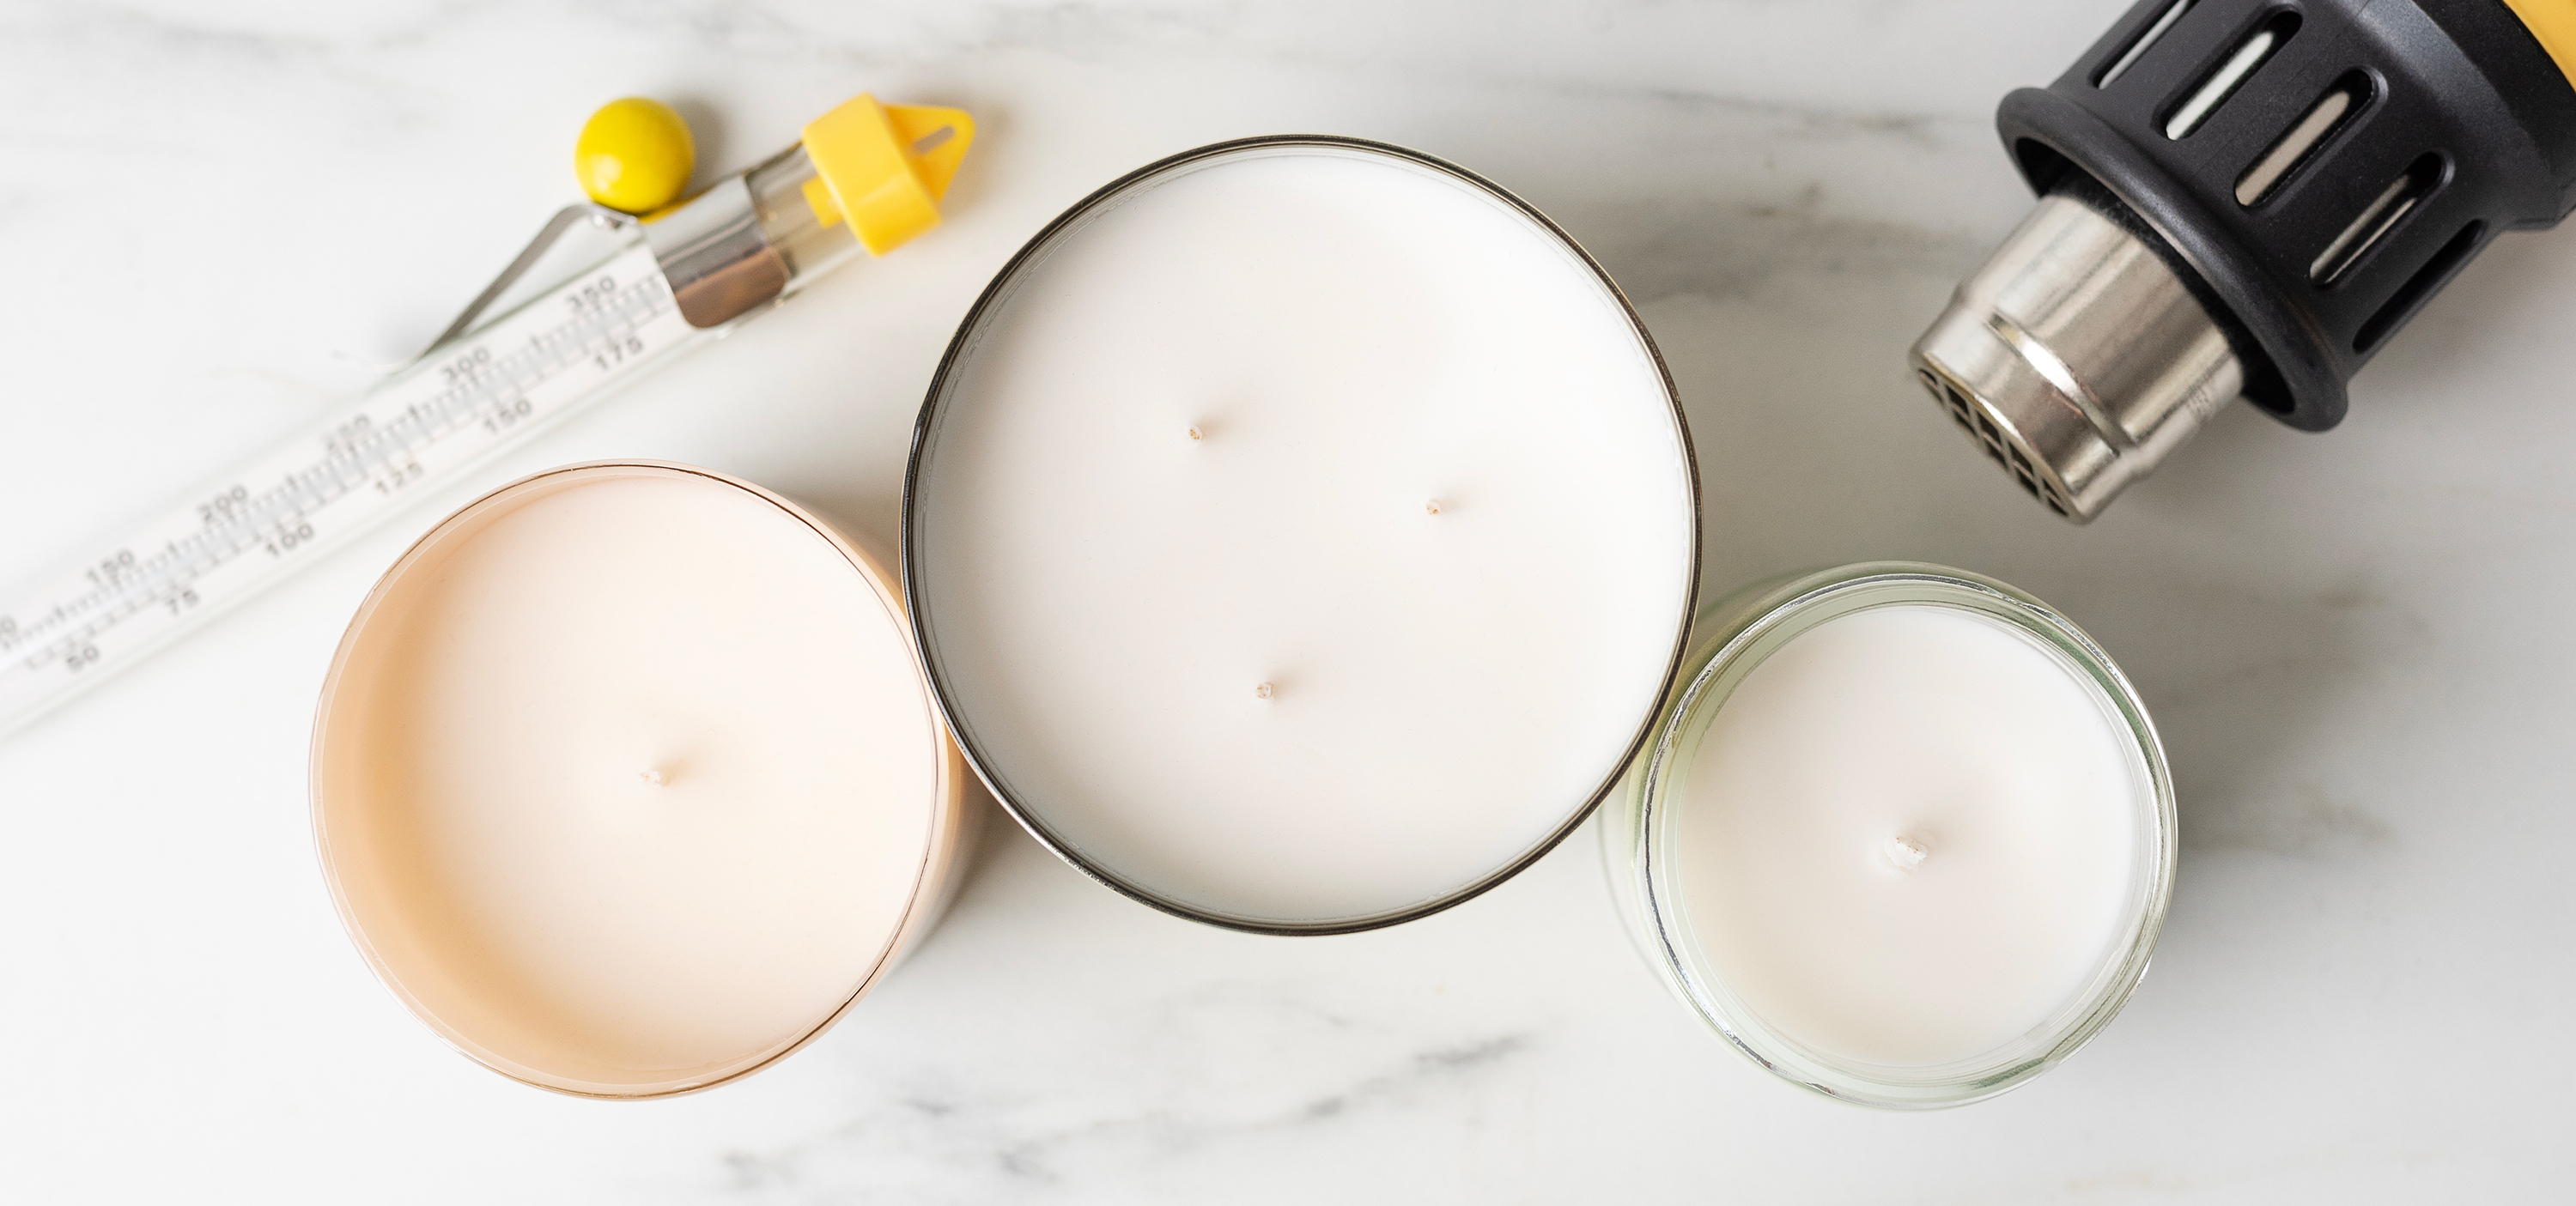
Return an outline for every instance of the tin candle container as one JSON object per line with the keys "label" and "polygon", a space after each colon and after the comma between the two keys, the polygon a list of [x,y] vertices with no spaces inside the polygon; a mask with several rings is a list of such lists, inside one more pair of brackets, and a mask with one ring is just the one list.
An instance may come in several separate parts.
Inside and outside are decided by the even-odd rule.
{"label": "tin candle container", "polygon": [[1631,935],[1666,986],[1740,1052],[1780,1076],[1835,1098],[1882,1107],[1929,1108],[1974,1102],[2027,1082],[2088,1042],[2124,1005],[2144,974],[2172,893],[2176,823],[2169,775],[2150,719],[2119,669],[2087,636],[2039,601],[1989,578],[1933,566],[1875,562],[1758,585],[1713,609],[1687,663],[1687,676],[1599,824],[1610,885]]}
{"label": "tin candle container", "polygon": [[867,557],[821,521],[760,488],[700,468],[612,462],[555,469],[504,487],[445,519],[388,570],[355,615],[325,681],[312,744],[312,811],[323,869],[344,923],[372,970],[418,1018],[457,1049],[504,1075],[567,1094],[628,1099],[697,1091],[761,1068],[819,1035],[928,934],[957,884],[970,837],[964,768],[921,682],[898,593]]}
{"label": "tin candle container", "polygon": [[908,472],[904,524],[905,583],[929,679],[969,759],[1006,808],[1043,844],[1094,879],[1156,909],[1257,933],[1326,934],[1394,924],[1461,902],[1523,869],[1579,825],[1637,748],[1679,663],[1693,607],[1700,544],[1697,484],[1685,422],[1652,341],[1613,283],[1560,229],[1497,186],[1435,158],[1363,140],[1299,136],[1220,143],[1152,164],[1097,191],[1040,232],[997,276],[959,328],[923,406]]}

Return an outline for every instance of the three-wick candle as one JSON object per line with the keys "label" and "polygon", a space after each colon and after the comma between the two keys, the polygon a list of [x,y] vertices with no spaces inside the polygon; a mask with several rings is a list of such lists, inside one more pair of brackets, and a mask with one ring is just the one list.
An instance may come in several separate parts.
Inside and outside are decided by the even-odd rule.
{"label": "three-wick candle", "polygon": [[907,574],[928,669],[969,757],[1024,824],[1078,867],[1141,900],[1201,920],[1259,930],[1324,933],[1390,923],[1458,901],[1528,863],[1579,822],[1635,749],[1678,662],[1694,596],[1698,549],[1696,480],[1679,408],[1648,336],[1604,273],[1535,210],[1464,171],[1411,152],[1348,140],[1288,137],[1218,145],[1150,166],[1098,192],[1041,234],[1003,271],[961,327],[917,431],[906,516]]}

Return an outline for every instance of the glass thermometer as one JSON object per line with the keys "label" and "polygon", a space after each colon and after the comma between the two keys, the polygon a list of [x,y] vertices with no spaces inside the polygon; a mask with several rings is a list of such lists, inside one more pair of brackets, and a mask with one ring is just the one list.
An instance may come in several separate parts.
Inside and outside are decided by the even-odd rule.
{"label": "glass thermometer", "polygon": [[[938,223],[937,205],[974,135],[970,117],[955,109],[882,105],[863,94],[807,126],[798,145],[679,204],[638,218],[596,203],[564,209],[420,358],[291,440],[94,550],[81,564],[0,610],[0,736],[12,731],[408,505],[427,486],[467,472],[686,347],[757,314],[865,249],[879,255]],[[567,234],[606,234],[614,250],[575,275],[505,307],[494,303],[529,292],[520,282]],[[687,175],[686,127],[678,127],[679,180]]]}

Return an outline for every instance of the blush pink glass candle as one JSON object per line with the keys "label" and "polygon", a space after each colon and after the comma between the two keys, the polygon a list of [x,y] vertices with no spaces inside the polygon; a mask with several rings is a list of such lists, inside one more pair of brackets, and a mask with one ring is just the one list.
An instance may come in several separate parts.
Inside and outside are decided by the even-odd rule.
{"label": "blush pink glass candle", "polygon": [[813,517],[756,487],[703,470],[651,463],[556,469],[499,490],[447,519],[388,571],[352,622],[323,692],[313,750],[313,809],[323,861],[344,920],[375,972],[420,1019],[466,1054],[511,1077],[567,1093],[631,1098],[697,1090],[763,1066],[820,1033],[926,934],[954,885],[966,817],[963,766],[928,697],[906,630],[901,598],[870,560]]}

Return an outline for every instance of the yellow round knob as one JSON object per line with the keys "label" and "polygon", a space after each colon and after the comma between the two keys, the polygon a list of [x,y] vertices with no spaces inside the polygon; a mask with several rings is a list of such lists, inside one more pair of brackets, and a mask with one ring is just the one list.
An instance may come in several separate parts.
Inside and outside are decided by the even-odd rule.
{"label": "yellow round knob", "polygon": [[629,97],[610,102],[593,113],[582,128],[576,144],[575,170],[585,192],[600,205],[630,214],[646,214],[680,198],[694,167],[694,144],[686,122],[668,106],[649,98]]}

